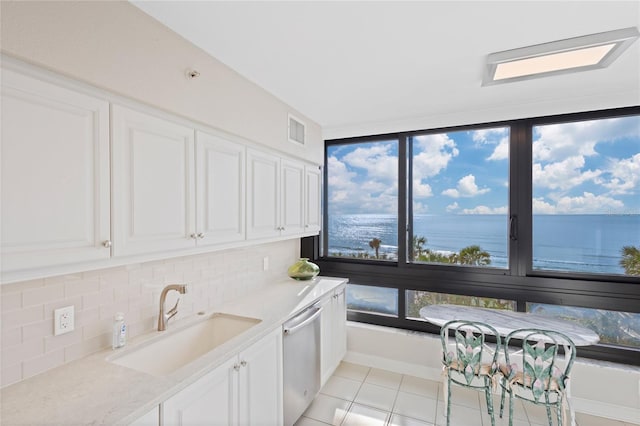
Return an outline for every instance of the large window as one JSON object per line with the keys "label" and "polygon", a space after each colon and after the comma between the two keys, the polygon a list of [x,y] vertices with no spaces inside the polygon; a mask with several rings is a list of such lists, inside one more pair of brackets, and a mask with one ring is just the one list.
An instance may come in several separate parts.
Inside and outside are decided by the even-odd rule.
{"label": "large window", "polygon": [[324,274],[350,277],[349,319],[385,325],[433,332],[437,329],[419,318],[420,307],[433,303],[458,303],[558,316],[586,324],[601,336],[601,346],[578,349],[581,355],[640,365],[640,340],[638,336],[640,311],[640,106],[613,110],[366,137],[326,141],[325,214],[322,238],[304,242],[305,254],[315,258]]}
{"label": "large window", "polygon": [[426,262],[504,268],[508,268],[508,239],[507,234],[509,165],[508,156],[509,127],[500,127],[465,131],[417,135],[410,138],[411,150],[412,178],[410,182],[410,193],[412,197],[412,211],[410,257],[414,262]]}
{"label": "large window", "polygon": [[329,146],[327,150],[328,202],[328,230],[327,234],[329,256],[382,260],[397,260],[398,233],[398,216],[397,212],[398,196],[398,140],[382,140],[381,141]]}
{"label": "large window", "polygon": [[587,273],[640,275],[640,167],[640,116],[604,119],[534,126],[532,147],[533,165],[533,268],[537,270],[548,270]]}

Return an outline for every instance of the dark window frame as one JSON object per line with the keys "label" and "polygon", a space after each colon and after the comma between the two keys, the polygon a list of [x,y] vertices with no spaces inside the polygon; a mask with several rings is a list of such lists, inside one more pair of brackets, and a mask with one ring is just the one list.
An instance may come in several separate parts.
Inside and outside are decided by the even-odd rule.
{"label": "dark window frame", "polygon": [[[621,108],[451,127],[332,140],[325,141],[325,164],[327,164],[327,147],[336,144],[369,142],[385,140],[398,140],[399,163],[398,168],[398,262],[328,257],[321,257],[320,244],[328,245],[326,235],[303,238],[301,242],[301,254],[314,260],[320,267],[323,275],[347,277],[355,284],[394,288],[398,290],[399,318],[349,311],[348,320],[438,334],[439,328],[426,322],[405,318],[406,290],[415,290],[516,300],[518,311],[525,311],[527,302],[544,303],[640,313],[640,278],[631,277],[533,270],[532,259],[532,130],[533,126],[635,115],[640,115],[640,106]],[[405,261],[410,239],[407,226],[410,221],[411,210],[409,157],[411,146],[408,140],[412,136],[502,126],[510,126],[510,156],[509,215],[517,217],[518,242],[509,244],[509,268],[505,269],[410,263]],[[640,349],[595,345],[578,349],[579,356],[640,366]],[[323,211],[323,233],[327,231],[328,218],[327,167],[324,171]]]}

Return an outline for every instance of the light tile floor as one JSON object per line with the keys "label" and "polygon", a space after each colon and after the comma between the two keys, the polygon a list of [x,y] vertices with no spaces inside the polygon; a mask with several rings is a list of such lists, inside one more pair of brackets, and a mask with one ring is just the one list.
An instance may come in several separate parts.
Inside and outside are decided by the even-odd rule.
{"label": "light tile floor", "polygon": [[[444,406],[440,382],[432,381],[350,363],[342,362],[334,374],[328,381],[312,404],[294,426],[435,426],[447,425],[443,412]],[[451,426],[490,426],[491,422],[487,413],[484,395],[480,392],[456,386],[452,387],[452,405]],[[517,401],[514,410],[514,426],[531,426],[546,425],[546,411],[541,407]],[[608,419],[576,413],[577,426],[635,426],[630,424]],[[507,411],[503,419],[498,418],[499,398],[495,398],[496,426],[508,425]]]}

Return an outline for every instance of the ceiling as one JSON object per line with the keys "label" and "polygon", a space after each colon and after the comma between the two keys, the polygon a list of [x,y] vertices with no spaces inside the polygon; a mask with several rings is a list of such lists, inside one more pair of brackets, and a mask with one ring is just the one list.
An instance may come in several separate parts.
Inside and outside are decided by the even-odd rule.
{"label": "ceiling", "polygon": [[562,39],[640,25],[640,1],[425,1],[403,2],[336,1],[258,2],[232,1],[138,1],[135,5],[236,71],[267,90],[322,126],[325,139],[341,137],[467,124],[640,104],[640,42],[636,42],[608,68],[485,87],[481,87],[484,59],[490,53]]}

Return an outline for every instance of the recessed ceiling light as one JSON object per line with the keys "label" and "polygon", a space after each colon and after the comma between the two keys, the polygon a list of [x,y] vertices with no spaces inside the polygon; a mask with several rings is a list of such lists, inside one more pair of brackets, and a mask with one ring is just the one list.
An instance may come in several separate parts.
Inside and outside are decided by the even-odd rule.
{"label": "recessed ceiling light", "polygon": [[529,79],[547,76],[606,67],[610,64],[630,45],[640,36],[637,27],[628,28],[578,37],[490,54],[487,58],[487,62],[483,82],[483,86]]}

